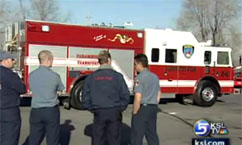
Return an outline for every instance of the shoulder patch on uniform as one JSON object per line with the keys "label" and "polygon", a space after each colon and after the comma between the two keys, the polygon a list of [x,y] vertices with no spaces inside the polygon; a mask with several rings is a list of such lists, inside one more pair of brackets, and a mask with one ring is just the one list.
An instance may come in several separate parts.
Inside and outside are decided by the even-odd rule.
{"label": "shoulder patch on uniform", "polygon": [[140,81],[136,79],[135,82],[135,86],[138,86],[140,82],[138,82]]}

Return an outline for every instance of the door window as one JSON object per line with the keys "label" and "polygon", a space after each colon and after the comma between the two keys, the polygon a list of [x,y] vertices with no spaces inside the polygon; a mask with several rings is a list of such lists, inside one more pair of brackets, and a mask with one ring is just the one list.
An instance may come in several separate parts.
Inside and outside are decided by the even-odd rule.
{"label": "door window", "polygon": [[228,52],[218,52],[217,63],[221,65],[228,65],[229,63],[229,56]]}
{"label": "door window", "polygon": [[211,64],[211,51],[205,51],[204,56],[204,64]]}
{"label": "door window", "polygon": [[177,61],[177,50],[175,49],[166,49],[165,62],[168,63],[176,63]]}
{"label": "door window", "polygon": [[154,62],[159,62],[159,49],[157,48],[152,48],[152,55],[151,53],[152,57],[151,55],[151,61]]}

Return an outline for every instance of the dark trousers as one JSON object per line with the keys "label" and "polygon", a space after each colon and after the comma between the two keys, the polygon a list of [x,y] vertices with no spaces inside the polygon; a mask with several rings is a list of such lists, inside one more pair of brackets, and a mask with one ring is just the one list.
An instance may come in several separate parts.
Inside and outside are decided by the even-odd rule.
{"label": "dark trousers", "polygon": [[18,107],[14,108],[8,109],[1,109],[0,112],[0,145],[18,145],[19,141],[20,132],[21,126],[21,122],[20,111]]}
{"label": "dark trousers", "polygon": [[144,136],[145,136],[147,141],[148,145],[159,145],[159,141],[157,133],[157,117],[158,107],[156,106],[141,106],[141,107],[137,114],[136,114],[132,116],[131,129],[131,145],[142,145]]}
{"label": "dark trousers", "polygon": [[101,109],[96,109],[94,112],[93,134],[92,139],[92,145],[106,145],[105,142],[108,141],[109,145],[120,145],[121,141],[121,128],[122,116],[121,109],[118,107],[119,108]]}
{"label": "dark trousers", "polygon": [[30,130],[29,141],[29,145],[40,145],[43,140],[45,135],[46,135],[46,137],[47,145],[57,145],[59,144],[60,128],[60,114],[59,107],[57,106],[55,107],[36,108],[32,108],[30,114]]}

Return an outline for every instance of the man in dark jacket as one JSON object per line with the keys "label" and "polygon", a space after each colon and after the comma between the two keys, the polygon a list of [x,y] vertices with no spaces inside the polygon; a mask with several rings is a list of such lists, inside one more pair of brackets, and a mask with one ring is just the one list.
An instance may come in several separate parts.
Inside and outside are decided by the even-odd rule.
{"label": "man in dark jacket", "polygon": [[120,145],[122,116],[122,111],[125,110],[129,102],[129,91],[127,86],[122,75],[112,69],[111,64],[111,54],[107,51],[101,51],[98,56],[98,60],[101,65],[99,69],[87,77],[84,84],[83,92],[82,96],[83,106],[90,111],[94,113],[93,135],[92,138],[92,145],[104,145],[106,139],[110,145]]}
{"label": "man in dark jacket", "polygon": [[7,52],[1,51],[0,54],[0,145],[18,145],[20,132],[21,125],[20,108],[19,110],[20,100],[20,94],[21,94],[25,93],[26,89],[24,84],[22,82],[18,75],[11,70],[12,66],[13,68],[15,56]]}

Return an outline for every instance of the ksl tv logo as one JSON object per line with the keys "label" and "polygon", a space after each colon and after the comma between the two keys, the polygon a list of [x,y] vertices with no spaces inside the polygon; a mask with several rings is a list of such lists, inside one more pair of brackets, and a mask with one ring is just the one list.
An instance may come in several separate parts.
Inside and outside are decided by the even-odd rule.
{"label": "ksl tv logo", "polygon": [[211,134],[216,135],[228,135],[228,131],[224,123],[220,122],[209,122],[206,120],[202,119],[197,121],[196,121],[193,127],[193,130],[196,135],[201,137],[205,137]]}

